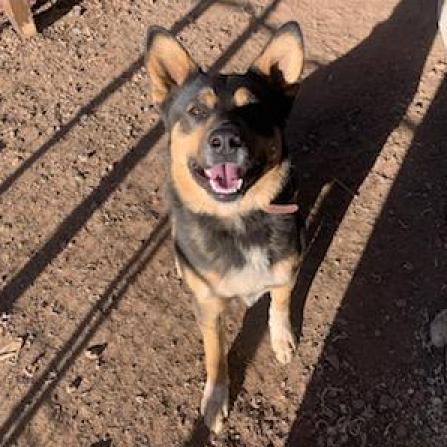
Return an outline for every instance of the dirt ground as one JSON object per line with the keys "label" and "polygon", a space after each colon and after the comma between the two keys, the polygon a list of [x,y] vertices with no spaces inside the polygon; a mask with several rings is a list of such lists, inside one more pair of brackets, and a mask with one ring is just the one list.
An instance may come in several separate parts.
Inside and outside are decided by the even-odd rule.
{"label": "dirt ground", "polygon": [[[436,0],[252,0],[243,3],[230,0],[52,0],[34,5],[40,35],[22,42],[1,16],[0,22],[0,444],[21,446],[246,447],[442,447],[447,445],[447,405],[445,352],[430,345],[429,323],[447,304],[447,58],[436,28]],[[297,18],[303,29],[307,50],[305,77],[291,117],[287,134],[300,187],[300,205],[304,215],[314,208],[315,223],[308,237],[313,240],[298,282],[293,305],[295,329],[299,335],[298,353],[286,368],[275,363],[266,332],[267,297],[248,311],[235,302],[226,321],[233,403],[226,431],[217,437],[209,434],[200,421],[198,410],[204,378],[202,345],[190,306],[190,295],[175,274],[163,196],[165,137],[155,109],[150,102],[147,82],[140,63],[145,26],[156,23],[173,29],[202,66],[243,71],[279,22]]]}

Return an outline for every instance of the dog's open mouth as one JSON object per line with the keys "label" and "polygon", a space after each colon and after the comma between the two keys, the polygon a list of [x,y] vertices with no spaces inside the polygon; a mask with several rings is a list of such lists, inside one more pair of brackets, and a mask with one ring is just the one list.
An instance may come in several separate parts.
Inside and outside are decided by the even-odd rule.
{"label": "dog's open mouth", "polygon": [[202,168],[195,160],[190,159],[189,164],[189,168],[197,182],[210,193],[220,200],[225,201],[231,201],[236,199],[242,192],[243,187],[245,186],[245,178],[246,172],[242,167],[234,163],[222,163],[216,164],[208,168]]}
{"label": "dog's open mouth", "polygon": [[263,164],[259,163],[246,167],[241,166],[235,163],[219,163],[207,168],[202,168],[196,160],[190,159],[188,163],[190,171],[198,183],[218,200],[226,202],[235,200],[243,194],[256,180],[263,171]]}
{"label": "dog's open mouth", "polygon": [[213,191],[218,194],[233,194],[237,192],[242,188],[243,182],[243,173],[241,167],[234,163],[220,163],[204,170],[204,172],[209,181],[210,186]]}

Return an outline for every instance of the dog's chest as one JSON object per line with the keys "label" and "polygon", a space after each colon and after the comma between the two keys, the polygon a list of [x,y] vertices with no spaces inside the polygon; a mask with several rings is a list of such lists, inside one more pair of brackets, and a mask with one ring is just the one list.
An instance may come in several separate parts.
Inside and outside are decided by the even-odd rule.
{"label": "dog's chest", "polygon": [[222,276],[216,287],[218,294],[223,297],[232,297],[237,296],[243,299],[248,305],[252,305],[257,299],[273,287],[280,286],[288,281],[286,275],[276,272],[269,258],[267,249],[259,247],[252,247],[242,252],[246,263],[241,267],[233,266]]}
{"label": "dog's chest", "polygon": [[209,216],[193,215],[178,207],[173,216],[175,231],[175,244],[177,256],[198,277],[205,278],[209,283],[209,293],[224,297],[239,297],[245,300],[248,305],[252,304],[262,295],[274,287],[283,285],[289,281],[291,273],[278,268],[279,263],[297,252],[297,231],[294,216],[271,216],[261,212],[253,213],[238,220],[227,221]]}

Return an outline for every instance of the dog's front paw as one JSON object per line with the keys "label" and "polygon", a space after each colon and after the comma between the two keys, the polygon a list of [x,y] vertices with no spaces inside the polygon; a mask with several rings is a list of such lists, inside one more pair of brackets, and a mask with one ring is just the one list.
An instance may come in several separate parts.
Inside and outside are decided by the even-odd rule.
{"label": "dog's front paw", "polygon": [[213,432],[217,434],[222,431],[224,420],[228,416],[229,402],[229,394],[228,385],[224,383],[212,384],[207,383],[205,387],[204,394],[201,403],[201,413],[204,418],[205,425]]}
{"label": "dog's front paw", "polygon": [[287,364],[292,360],[294,353],[296,349],[296,340],[294,335],[291,329],[283,326],[280,326],[275,328],[271,327],[271,342],[272,348],[278,361],[283,364]]}

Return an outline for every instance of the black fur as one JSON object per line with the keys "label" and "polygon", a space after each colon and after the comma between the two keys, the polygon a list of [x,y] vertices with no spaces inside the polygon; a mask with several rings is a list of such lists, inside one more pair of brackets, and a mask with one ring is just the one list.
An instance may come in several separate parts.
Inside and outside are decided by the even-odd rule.
{"label": "black fur", "polygon": [[255,211],[240,217],[239,225],[232,225],[221,218],[211,215],[195,213],[185,207],[171,185],[168,190],[172,219],[180,224],[176,227],[176,236],[175,247],[178,255],[190,266],[202,271],[214,271],[223,276],[232,268],[243,268],[246,261],[244,253],[251,248],[261,248],[267,250],[270,264],[272,265],[297,251],[301,253],[304,248],[302,244],[302,234],[304,230],[304,222],[299,214],[270,214],[263,211]]}

